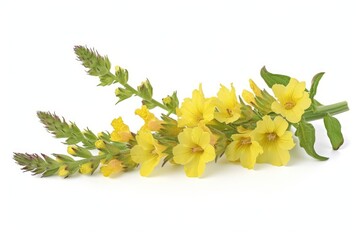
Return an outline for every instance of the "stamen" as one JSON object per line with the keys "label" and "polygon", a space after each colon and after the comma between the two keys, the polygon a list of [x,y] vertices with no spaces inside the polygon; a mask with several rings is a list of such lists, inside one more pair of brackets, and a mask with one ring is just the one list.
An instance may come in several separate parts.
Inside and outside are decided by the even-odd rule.
{"label": "stamen", "polygon": [[293,102],[286,102],[284,105],[285,109],[288,110],[292,109],[295,105]]}
{"label": "stamen", "polygon": [[228,114],[228,115],[232,116],[233,112],[232,110],[227,108],[226,110]]}
{"label": "stamen", "polygon": [[240,144],[243,145],[247,145],[251,144],[251,138],[249,137],[244,137],[240,138]]}
{"label": "stamen", "polygon": [[192,152],[194,153],[203,152],[204,150],[200,147],[199,146],[197,147],[192,148]]}
{"label": "stamen", "polygon": [[275,141],[277,138],[278,137],[276,133],[272,132],[273,133],[268,133],[267,136],[268,140],[271,141]]}

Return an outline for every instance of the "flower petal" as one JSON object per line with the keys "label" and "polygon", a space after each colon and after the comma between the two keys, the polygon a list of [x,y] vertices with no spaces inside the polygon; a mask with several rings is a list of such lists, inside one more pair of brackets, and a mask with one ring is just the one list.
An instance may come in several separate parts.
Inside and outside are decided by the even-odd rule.
{"label": "flower petal", "polygon": [[144,161],[141,165],[141,167],[140,172],[141,176],[146,176],[150,175],[155,167],[159,164],[160,158],[155,156],[148,160]]}
{"label": "flower petal", "polygon": [[210,133],[206,132],[202,129],[199,127],[197,127],[193,129],[192,134],[192,139],[193,143],[203,148],[210,143]]}
{"label": "flower petal", "polygon": [[284,102],[284,93],[286,89],[287,88],[283,85],[279,84],[275,84],[272,86],[272,90],[276,98],[279,99],[280,102]]}
{"label": "flower petal", "polygon": [[293,79],[295,83],[294,86],[295,84],[294,90],[293,88],[292,98],[293,100],[297,100],[303,96],[305,89],[306,85],[305,82],[300,82],[295,79]]}
{"label": "flower petal", "polygon": [[192,138],[193,131],[192,130],[194,129],[190,128],[187,128],[183,130],[178,136],[179,143],[186,146],[190,148],[195,146],[195,143],[192,141],[189,140]]}
{"label": "flower petal", "polygon": [[147,160],[148,157],[151,156],[147,151],[145,151],[143,147],[139,145],[135,145],[130,151],[131,157],[132,160],[137,163],[142,163]]}
{"label": "flower petal", "polygon": [[274,132],[276,132],[276,134],[280,137],[282,136],[287,129],[288,127],[288,122],[283,118],[279,116],[277,116],[276,118],[275,116],[274,123],[275,127]]}
{"label": "flower petal", "polygon": [[199,160],[201,159],[195,159],[184,166],[184,168],[185,172],[188,177],[200,177],[203,173],[205,169],[205,163],[201,161]]}
{"label": "flower petal", "polygon": [[295,145],[294,140],[293,142],[292,132],[288,131],[287,131],[278,139],[277,144],[278,142],[278,147],[282,149],[288,150],[292,149]]}
{"label": "flower petal", "polygon": [[287,164],[290,158],[290,155],[288,150],[285,150],[278,147],[277,144],[269,144],[265,146],[263,146],[263,150],[264,150],[263,154],[258,157],[257,159],[257,163],[268,163],[277,166],[282,166]]}
{"label": "flower petal", "polygon": [[181,144],[179,144],[173,148],[173,152],[174,156],[173,159],[175,163],[184,165],[191,161],[193,160],[194,155],[191,150],[192,149]]}
{"label": "flower petal", "polygon": [[204,152],[201,155],[201,162],[207,163],[208,162],[214,161],[216,156],[215,150],[213,146],[209,144],[203,148]]}
{"label": "flower petal", "polygon": [[[225,153],[227,160],[232,161],[238,161],[240,158],[240,151],[239,142],[238,140],[234,140],[234,141],[230,143],[227,147],[225,151]],[[236,135],[238,135],[237,133]]]}
{"label": "flower petal", "polygon": [[310,107],[311,103],[311,99],[309,98],[309,94],[308,92],[304,92],[302,97],[298,100],[297,99],[296,106],[296,107],[300,107],[305,110]]}

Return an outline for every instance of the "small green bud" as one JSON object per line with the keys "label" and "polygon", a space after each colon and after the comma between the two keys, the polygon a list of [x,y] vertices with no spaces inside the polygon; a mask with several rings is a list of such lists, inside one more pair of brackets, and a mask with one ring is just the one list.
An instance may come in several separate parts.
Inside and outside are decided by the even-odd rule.
{"label": "small green bud", "polygon": [[110,74],[106,74],[101,76],[100,77],[100,84],[98,85],[103,86],[107,86],[113,84],[114,80],[115,81],[114,77]]}
{"label": "small green bud", "polygon": [[141,97],[146,100],[151,100],[153,95],[153,89],[151,84],[149,80],[147,78],[146,81],[142,82],[140,86],[138,86],[138,90]]}
{"label": "small green bud", "polygon": [[60,154],[52,154],[57,158],[55,159],[59,162],[74,162],[74,159],[71,157],[66,155]]}
{"label": "small green bud", "polygon": [[173,96],[168,96],[162,99],[163,104],[169,109],[173,111],[175,111],[175,109],[179,106],[179,102],[176,91],[171,95]]}
{"label": "small green bud", "polygon": [[150,101],[144,100],[143,99],[142,104],[147,106],[148,109],[152,109],[156,107],[157,105]]}
{"label": "small green bud", "polygon": [[115,90],[115,94],[119,99],[118,103],[126,99],[131,97],[133,94],[132,92],[124,88],[116,88]]}
{"label": "small green bud", "polygon": [[79,157],[88,158],[92,156],[91,152],[88,150],[82,147],[75,145],[73,146],[68,146],[67,151],[70,155]]}
{"label": "small green bud", "polygon": [[125,69],[124,69],[119,66],[115,66],[115,70],[116,82],[117,80],[120,84],[125,85],[128,81],[128,71]]}

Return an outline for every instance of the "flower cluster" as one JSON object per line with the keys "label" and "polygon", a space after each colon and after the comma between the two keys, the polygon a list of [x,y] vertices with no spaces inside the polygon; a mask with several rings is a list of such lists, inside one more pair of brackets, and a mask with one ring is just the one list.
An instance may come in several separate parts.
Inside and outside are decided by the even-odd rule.
{"label": "flower cluster", "polygon": [[[77,172],[84,174],[93,174],[99,167],[101,173],[107,177],[139,167],[141,176],[149,176],[160,165],[170,164],[182,166],[187,177],[199,177],[203,175],[207,163],[215,161],[222,157],[229,162],[236,162],[248,169],[254,169],[256,164],[266,163],[278,166],[285,166],[290,160],[290,150],[295,147],[294,136],[299,139],[299,145],[311,156],[320,160],[328,159],[320,155],[314,150],[315,136],[315,129],[308,121],[323,119],[333,149],[337,150],[344,142],[340,124],[334,115],[348,110],[347,102],[342,102],[326,106],[315,100],[318,84],[324,73],[320,73],[314,76],[310,89],[306,89],[305,83],[284,75],[272,74],[262,67],[261,76],[272,91],[261,90],[252,79],[249,84],[252,91],[243,90],[241,96],[237,95],[234,85],[227,86],[221,85],[216,96],[206,98],[201,85],[192,92],[192,96],[179,102],[176,92],[158,101],[153,98],[153,87],[148,79],[135,88],[128,84],[128,71],[118,66],[112,74],[109,59],[86,47],[76,46],[75,52],[89,74],[99,77],[101,86],[121,84],[115,91],[119,103],[133,96],[141,97],[142,103],[134,113],[144,120],[144,124],[138,131],[132,131],[119,115],[111,123],[113,130],[109,133],[105,131],[96,135],[89,128],[82,131],[73,123],[68,123],[54,114],[38,111],[38,116],[49,132],[58,138],[65,138],[68,155],[56,154],[52,157],[45,155],[14,153],[14,159],[26,170],[44,176],[56,175],[67,177]],[[162,108],[165,112],[158,117],[150,111],[156,107]],[[295,128],[295,136],[291,130]]]}

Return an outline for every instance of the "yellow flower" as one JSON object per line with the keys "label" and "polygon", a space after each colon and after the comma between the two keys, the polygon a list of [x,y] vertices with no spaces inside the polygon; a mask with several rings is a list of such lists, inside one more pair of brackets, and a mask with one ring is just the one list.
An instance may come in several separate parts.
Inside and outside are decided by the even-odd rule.
{"label": "yellow flower", "polygon": [[95,146],[98,150],[102,150],[106,149],[106,146],[104,141],[102,140],[98,140],[95,142]]}
{"label": "yellow flower", "polygon": [[68,154],[72,155],[73,156],[77,156],[77,151],[76,153],[77,147],[78,146],[73,145],[75,146],[68,146],[67,149]]}
{"label": "yellow flower", "polygon": [[60,166],[60,167],[58,171],[58,175],[62,177],[67,177],[69,174],[68,166],[67,165],[64,165]]}
{"label": "yellow flower", "polygon": [[138,144],[133,147],[130,152],[132,160],[137,163],[141,165],[140,174],[143,176],[148,176],[159,163],[160,161],[165,155],[164,151],[166,147],[160,145],[156,139],[155,140],[150,131],[140,131],[136,137],[136,140]]}
{"label": "yellow flower", "polygon": [[124,166],[121,161],[116,159],[113,159],[108,162],[108,163],[101,166],[100,170],[103,175],[103,176],[108,177],[111,175],[117,174],[123,172],[124,170]]}
{"label": "yellow flower", "polygon": [[131,139],[133,139],[133,137],[129,129],[129,126],[124,123],[121,117],[118,118],[113,120],[111,124],[115,130],[111,133],[110,138],[112,141],[123,142],[127,142]]}
{"label": "yellow flower", "polygon": [[256,103],[254,94],[247,90],[243,90],[242,93],[242,97],[245,101],[247,103],[250,105],[255,105]]}
{"label": "yellow flower", "polygon": [[93,170],[92,163],[90,162],[86,163],[85,163],[80,166],[79,172],[82,174],[91,174]]}
{"label": "yellow flower", "polygon": [[227,147],[225,152],[226,158],[230,161],[239,161],[242,166],[249,169],[253,169],[255,165],[258,155],[263,153],[263,150],[259,143],[253,139],[253,135],[251,131],[246,132],[232,135],[233,140]]}
{"label": "yellow flower", "polygon": [[234,122],[239,119],[241,115],[241,111],[240,108],[241,106],[237,98],[236,94],[235,89],[231,83],[231,90],[222,85],[217,95],[218,97],[217,101],[216,102],[216,107],[218,111],[214,113],[214,115],[215,119],[219,121],[219,122],[230,123]]}
{"label": "yellow flower", "polygon": [[182,133],[178,135],[179,144],[173,148],[174,162],[178,164],[184,165],[185,174],[189,177],[199,177],[204,173],[206,162],[214,161],[216,156],[214,147],[210,143],[210,134],[199,127],[195,127],[193,128],[188,128],[184,129]]}
{"label": "yellow flower", "polygon": [[308,92],[305,92],[305,82],[299,82],[295,79],[291,77],[289,84],[286,86],[280,84],[276,84],[272,86],[272,91],[273,89],[274,94],[278,100],[272,103],[271,108],[273,112],[280,114],[284,117],[290,122],[295,123],[299,122],[306,109],[310,107],[311,103]]}
{"label": "yellow flower", "polygon": [[162,121],[156,118],[154,114],[150,112],[146,105],[142,105],[142,107],[138,109],[135,110],[135,114],[139,116],[144,120],[144,124],[141,129],[142,130],[159,131],[162,126]]}
{"label": "yellow flower", "polygon": [[255,139],[263,148],[263,154],[257,158],[257,163],[269,163],[273,165],[279,166],[286,165],[290,158],[289,150],[295,146],[292,136],[292,132],[287,131],[288,126],[288,122],[283,118],[277,115],[273,121],[270,116],[266,115],[263,119],[257,122],[257,126],[254,131],[255,133]]}
{"label": "yellow flower", "polygon": [[250,87],[251,88],[255,95],[255,96],[260,97],[262,97],[263,96],[262,91],[256,84],[252,79],[249,79],[249,83]]}
{"label": "yellow flower", "polygon": [[179,109],[177,109],[177,114],[179,118],[178,121],[178,127],[196,127],[200,122],[207,123],[211,121],[214,117],[215,103],[214,98],[205,98],[204,95],[201,84],[200,83],[199,90],[192,91],[192,98],[185,98]]}

